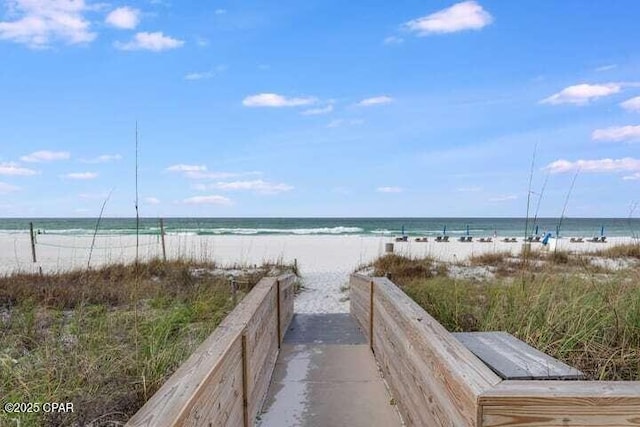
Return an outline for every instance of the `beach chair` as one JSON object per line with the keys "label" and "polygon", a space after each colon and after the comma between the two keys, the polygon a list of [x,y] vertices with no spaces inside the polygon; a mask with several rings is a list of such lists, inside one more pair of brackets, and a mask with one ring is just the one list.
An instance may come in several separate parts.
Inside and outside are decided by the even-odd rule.
{"label": "beach chair", "polygon": [[491,243],[492,242],[492,238],[491,237],[487,237],[489,238],[485,238],[487,239],[485,240],[487,243]]}
{"label": "beach chair", "polygon": [[571,237],[570,240],[570,242],[575,243],[577,239],[573,237]]}
{"label": "beach chair", "polygon": [[435,240],[437,242],[442,242],[443,237],[441,236],[437,236]]}
{"label": "beach chair", "polygon": [[471,236],[467,236],[466,241],[468,242],[472,242],[473,237]]}
{"label": "beach chair", "polygon": [[578,237],[576,240],[577,243],[583,243],[584,241],[582,237]]}
{"label": "beach chair", "polygon": [[541,236],[535,236],[534,241],[536,242],[540,242],[541,240]]}
{"label": "beach chair", "polygon": [[443,236],[443,240],[441,241],[445,242],[448,242],[449,240],[449,236],[445,236],[447,235]]}
{"label": "beach chair", "polygon": [[462,242],[466,242],[466,236],[460,236],[458,240],[458,241]]}
{"label": "beach chair", "polygon": [[486,241],[485,238],[479,238],[479,242],[485,242]]}
{"label": "beach chair", "polygon": [[517,239],[514,237],[510,239],[510,242],[514,243],[517,242]]}
{"label": "beach chair", "polygon": [[600,241],[602,243],[606,243],[606,236],[601,236]]}
{"label": "beach chair", "polygon": [[510,241],[511,240],[507,237],[506,237],[502,239],[502,242],[509,243]]}

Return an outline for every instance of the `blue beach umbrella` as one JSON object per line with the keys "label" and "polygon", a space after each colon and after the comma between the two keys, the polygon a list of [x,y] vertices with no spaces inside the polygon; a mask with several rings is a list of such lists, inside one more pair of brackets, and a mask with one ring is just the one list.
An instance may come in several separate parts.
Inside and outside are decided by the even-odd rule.
{"label": "blue beach umbrella", "polygon": [[539,231],[539,227],[537,224],[535,227],[535,235],[538,235]]}
{"label": "blue beach umbrella", "polygon": [[559,237],[559,225],[556,225],[556,237]]}
{"label": "blue beach umbrella", "polygon": [[446,223],[443,228],[443,235],[446,235],[446,227],[447,229],[446,225]]}
{"label": "blue beach umbrella", "polygon": [[404,223],[401,228],[401,234],[404,235],[405,233],[405,228]]}
{"label": "blue beach umbrella", "polygon": [[600,235],[601,237],[604,236],[604,225],[601,226],[601,231]]}
{"label": "blue beach umbrella", "polygon": [[469,233],[469,225],[467,225],[466,228],[466,234],[468,237]]}

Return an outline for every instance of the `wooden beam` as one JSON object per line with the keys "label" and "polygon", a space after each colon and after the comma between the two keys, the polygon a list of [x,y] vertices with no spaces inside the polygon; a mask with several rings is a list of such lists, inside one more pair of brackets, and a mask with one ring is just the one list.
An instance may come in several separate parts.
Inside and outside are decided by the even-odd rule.
{"label": "wooden beam", "polygon": [[369,316],[369,342],[371,350],[375,353],[374,348],[373,339],[374,333],[373,335],[374,321],[374,283],[372,280],[370,283],[370,290],[369,295],[370,293]]}
{"label": "wooden beam", "polygon": [[281,292],[280,281],[276,280],[276,301],[277,315],[276,313],[277,321],[277,341],[278,349],[280,349],[282,341],[281,320]]}
{"label": "wooden beam", "polygon": [[[247,294],[215,330],[178,369],[128,422],[127,426],[163,427],[189,425],[253,425],[253,421],[260,410],[278,354],[277,339],[276,307],[273,300],[277,294],[276,278],[264,278]],[[281,292],[281,328],[287,328],[293,312],[293,275],[279,277]]]}
{"label": "wooden beam", "polygon": [[242,337],[242,391],[243,413],[244,427],[249,427],[250,425],[249,421],[248,402],[248,385],[249,381],[248,374],[248,366],[247,347],[247,343],[246,332],[242,332]]}
{"label": "wooden beam", "polygon": [[33,222],[30,222],[30,235],[31,243],[32,259],[33,263],[37,263],[36,256],[35,239],[35,235],[34,231]]}

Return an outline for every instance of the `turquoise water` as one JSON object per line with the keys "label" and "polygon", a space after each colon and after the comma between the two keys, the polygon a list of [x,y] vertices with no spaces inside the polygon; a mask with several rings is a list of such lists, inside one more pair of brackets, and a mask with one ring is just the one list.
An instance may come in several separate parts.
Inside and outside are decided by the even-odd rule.
{"label": "turquoise water", "polygon": [[[366,236],[379,235],[399,235],[403,231],[410,236],[432,236],[442,234],[446,226],[446,234],[454,236],[467,233],[467,227],[471,236],[490,236],[496,234],[500,236],[525,236],[525,218],[519,218],[168,218],[164,220],[165,232],[169,235],[361,235]],[[85,218],[0,218],[0,233],[24,233],[29,231],[29,223],[33,222],[35,229],[48,234],[71,235],[91,235],[95,230],[97,219]],[[640,236],[640,218],[564,218],[561,223],[560,236],[587,236],[600,235],[602,227],[606,236]],[[134,218],[104,218],[99,222],[98,235],[129,235],[136,233],[136,223]],[[558,218],[541,218],[535,224],[529,220],[529,234],[535,234],[536,224],[540,235],[547,229],[555,235],[557,227],[560,222]],[[142,218],[140,222],[140,233],[154,235],[160,232],[159,220],[154,218]]]}

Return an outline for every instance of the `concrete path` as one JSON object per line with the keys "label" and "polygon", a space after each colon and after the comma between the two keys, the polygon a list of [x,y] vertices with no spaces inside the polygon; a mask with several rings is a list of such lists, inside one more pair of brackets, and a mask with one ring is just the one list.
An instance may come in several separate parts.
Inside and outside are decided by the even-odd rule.
{"label": "concrete path", "polygon": [[401,426],[400,418],[377,368],[374,358],[362,333],[348,313],[331,313],[327,314],[295,314],[282,345],[263,410],[258,425],[263,426],[364,426]]}

